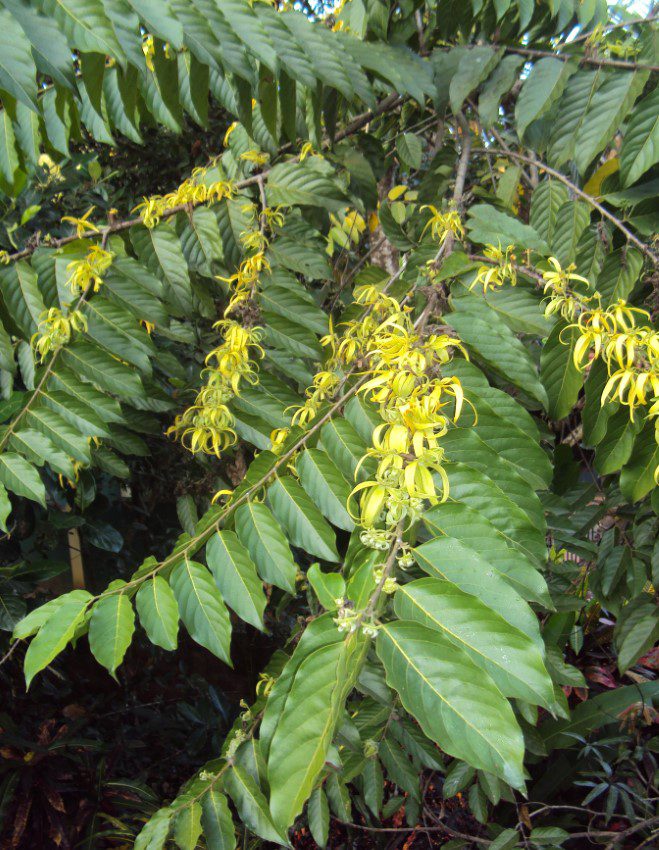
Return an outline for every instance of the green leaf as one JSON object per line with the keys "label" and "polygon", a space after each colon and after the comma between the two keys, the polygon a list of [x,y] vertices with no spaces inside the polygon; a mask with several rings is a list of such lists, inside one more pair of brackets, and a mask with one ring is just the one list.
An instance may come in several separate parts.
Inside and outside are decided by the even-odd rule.
{"label": "green leaf", "polygon": [[315,649],[297,666],[284,700],[270,744],[267,762],[268,783],[271,789],[270,806],[274,821],[284,830],[291,825],[307,800],[323,767],[336,725],[344,707],[344,701],[359,670],[360,662],[368,643],[356,632],[346,638]]}
{"label": "green leaf", "polygon": [[606,434],[597,447],[595,463],[598,472],[602,475],[610,474],[619,470],[628,460],[631,454],[638,428],[630,418],[628,407],[621,407],[609,420]]}
{"label": "green leaf", "polygon": [[525,61],[521,56],[510,55],[504,57],[483,86],[478,102],[478,111],[484,127],[488,128],[497,122],[499,115],[499,106],[501,98],[510,90],[518,78],[519,70]]}
{"label": "green leaf", "polygon": [[548,160],[552,165],[559,167],[567,161],[575,158],[575,151],[578,137],[590,108],[593,97],[606,78],[606,71],[601,68],[594,70],[580,69],[571,77],[561,98],[551,134],[548,152]]}
{"label": "green leaf", "polygon": [[150,271],[164,282],[168,300],[179,314],[190,315],[193,311],[192,293],[187,264],[179,240],[171,227],[165,224],[161,224],[151,229],[139,227],[131,229],[131,240],[139,259],[143,262]]}
{"label": "green leaf", "polygon": [[7,533],[7,519],[11,512],[11,503],[7,491],[4,486],[0,483],[0,529]]}
{"label": "green leaf", "polygon": [[555,229],[558,221],[558,211],[569,199],[567,187],[558,180],[549,178],[544,180],[535,188],[531,199],[530,218],[530,224],[545,241],[548,245],[553,242]]}
{"label": "green leaf", "polygon": [[[41,72],[50,77],[62,86],[73,88],[75,81],[71,51],[63,34],[54,26],[53,22],[22,3],[21,0],[4,0],[4,4],[11,14],[20,24],[30,42],[33,56],[37,66]],[[31,97],[36,93],[36,82],[31,76]]]}
{"label": "green leaf", "polygon": [[168,583],[160,576],[156,575],[141,585],[136,597],[136,606],[141,624],[145,630],[151,642],[167,650],[171,651],[177,648],[178,625],[179,615],[176,599]]}
{"label": "green leaf", "polygon": [[513,626],[477,597],[463,591],[451,582],[433,578],[415,580],[399,588],[396,593],[394,607],[399,618],[417,622],[424,626],[441,631],[446,638],[468,654],[474,663],[488,673],[504,695],[549,708],[554,702],[553,684],[545,668],[538,643]]}
{"label": "green leaf", "polygon": [[52,17],[67,38],[71,46],[76,48],[82,52],[107,54],[121,63],[125,58],[111,23],[105,14],[101,0],[42,0],[42,9],[45,14]]}
{"label": "green leaf", "polygon": [[618,653],[618,668],[622,674],[632,666],[644,652],[650,649],[659,637],[659,621],[656,604],[648,594],[642,594],[622,607],[618,619],[614,632],[614,640]]}
{"label": "green leaf", "polygon": [[345,581],[340,573],[324,572],[318,563],[313,563],[307,572],[307,578],[313,589],[321,605],[327,610],[335,610],[337,607],[337,599],[344,598],[346,591],[346,586]]}
{"label": "green leaf", "polygon": [[524,788],[523,754],[524,748],[522,734],[516,722],[511,708],[487,673],[473,663],[470,657],[436,631],[412,622],[397,622],[382,625],[377,638],[377,652],[385,667],[387,681],[398,693],[405,708],[417,719],[426,735],[436,742],[443,750],[477,768],[495,774],[516,788]]}
{"label": "green leaf", "polygon": [[63,364],[82,377],[89,380],[100,388],[128,400],[132,400],[144,396],[144,390],[138,374],[130,367],[120,362],[102,349],[95,345],[84,341],[77,341],[61,349],[60,358]]}
{"label": "green leaf", "polygon": [[[462,301],[455,304],[458,309],[445,317],[446,322],[456,330],[461,340],[478,355],[483,362],[506,380],[523,390],[542,407],[547,406],[547,397],[545,389],[541,383],[535,366],[524,346],[504,323],[484,305],[470,302],[466,309],[462,309]],[[490,314],[489,322],[485,319],[485,311]]]}
{"label": "green leaf", "polygon": [[659,160],[659,88],[655,88],[652,92],[636,105],[633,111],[624,137],[620,155],[620,174],[623,187],[628,187],[634,183]]}
{"label": "green leaf", "polygon": [[329,833],[329,807],[326,795],[321,785],[313,791],[309,799],[307,813],[310,831],[314,840],[319,847],[325,848],[327,844]]}
{"label": "green leaf", "polygon": [[89,625],[89,642],[92,653],[98,662],[107,669],[114,678],[117,667],[122,663],[126,651],[131,642],[135,627],[135,616],[130,599],[124,592],[120,591],[102,598],[93,607]]}
{"label": "green leaf", "polygon": [[518,137],[522,138],[528,126],[547,112],[555,101],[561,96],[569,78],[576,70],[575,65],[552,57],[546,57],[537,61],[525,81],[518,97],[515,109],[515,115]]}
{"label": "green leaf", "polygon": [[621,248],[607,255],[597,280],[597,289],[601,296],[603,306],[608,306],[620,299],[627,300],[638,280],[643,266],[643,256],[640,251],[633,248]]}
{"label": "green leaf", "polygon": [[509,244],[524,249],[534,250],[544,254],[548,253],[548,246],[532,226],[528,225],[488,204],[475,204],[469,208],[467,226],[471,240],[485,244],[493,244],[505,249]]}
{"label": "green leaf", "polygon": [[476,597],[498,614],[511,625],[525,634],[536,644],[542,648],[537,616],[516,591],[506,575],[495,567],[496,559],[487,559],[487,553],[480,553],[466,544],[449,536],[428,541],[413,550],[418,564],[428,575],[450,581],[463,591]]}
{"label": "green leaf", "polygon": [[235,526],[239,541],[245,545],[263,580],[294,595],[297,569],[286,539],[271,512],[267,506],[256,502],[249,502],[238,508],[235,514]]}
{"label": "green leaf", "polygon": [[197,801],[191,804],[184,806],[177,814],[174,821],[174,832],[173,837],[176,844],[181,850],[195,850],[202,831],[201,822],[201,817],[202,811],[201,806]]}
{"label": "green leaf", "polygon": [[280,204],[322,207],[335,212],[346,205],[346,196],[335,181],[333,169],[323,160],[314,157],[305,159],[303,163],[292,161],[278,164],[270,170],[266,187],[268,204],[272,206]]}
{"label": "green leaf", "polygon": [[223,247],[217,220],[213,212],[205,207],[197,207],[193,212],[191,217],[186,220],[186,224],[180,236],[182,249],[189,268],[209,277],[213,276],[213,262],[223,260]]}
{"label": "green leaf", "polygon": [[249,554],[234,532],[228,531],[221,531],[212,536],[206,547],[206,560],[225,602],[244,620],[263,631],[263,613],[266,603],[263,587],[255,566]]}
{"label": "green leaf", "polygon": [[321,428],[321,439],[322,445],[331,459],[349,481],[359,480],[365,480],[367,476],[367,464],[363,464],[357,473],[357,467],[365,452],[367,447],[353,426],[347,421],[343,419],[332,419]]}
{"label": "green leaf", "polygon": [[597,446],[605,436],[609,418],[616,412],[616,405],[611,403],[601,404],[601,396],[609,377],[606,365],[601,360],[597,359],[591,365],[588,376],[585,382],[585,402],[582,414],[583,438],[586,446]]}
{"label": "green leaf", "polygon": [[475,508],[463,503],[446,502],[427,511],[423,518],[425,524],[433,534],[446,535],[449,540],[454,539],[472,549],[500,572],[502,576],[524,599],[537,602],[547,607],[553,608],[545,580],[534,564],[533,560],[516,548],[512,539],[498,529],[489,518]]}
{"label": "green leaf", "polygon": [[620,479],[620,488],[625,498],[632,502],[641,501],[656,485],[654,478],[655,471],[659,465],[659,444],[656,437],[655,426],[648,422],[635,440],[631,456],[621,472]]}
{"label": "green leaf", "polygon": [[29,646],[24,659],[24,669],[27,689],[36,674],[45,668],[66,646],[73,637],[84,618],[89,603],[93,597],[85,590],[75,590],[60,597],[60,604],[48,610],[49,617],[41,626]]}
{"label": "green leaf", "polygon": [[591,207],[587,203],[576,200],[569,200],[560,207],[557,214],[555,231],[551,243],[551,253],[558,259],[560,264],[565,267],[577,260],[577,250],[580,237],[590,222]]}
{"label": "green leaf", "polygon": [[308,358],[319,362],[321,358],[321,350],[315,335],[310,329],[280,315],[264,312],[263,317],[265,328],[265,339],[271,345],[289,352],[298,357]]}
{"label": "green leaf", "polygon": [[423,152],[423,147],[420,138],[412,133],[403,133],[396,139],[396,150],[401,161],[405,165],[413,169],[418,169],[421,167]]}
{"label": "green leaf", "polygon": [[235,850],[236,844],[236,838],[232,815],[225,795],[212,787],[202,798],[201,803],[202,808],[201,823],[208,850]]}
{"label": "green leaf", "polygon": [[498,63],[502,51],[487,45],[472,47],[462,55],[455,74],[452,78],[449,87],[449,94],[451,107],[454,113],[458,112],[467,97],[482,81],[486,79]]}
{"label": "green leaf", "polygon": [[36,501],[45,506],[45,487],[36,468],[17,453],[7,451],[0,453],[0,482],[9,490],[20,496]]}
{"label": "green leaf", "polygon": [[22,104],[37,112],[36,87],[36,69],[32,55],[30,43],[19,23],[9,11],[4,9],[0,11],[0,87]]}
{"label": "green leaf", "polygon": [[300,479],[301,484],[325,517],[336,526],[348,531],[353,531],[354,523],[347,511],[346,506],[350,492],[350,488],[342,474],[325,452],[317,449],[306,449],[297,461],[296,466]]}
{"label": "green leaf", "polygon": [[289,844],[272,821],[267,802],[262,792],[250,774],[237,764],[233,764],[225,775],[224,780],[225,789],[231,797],[242,820],[249,830],[263,839],[285,847]]}
{"label": "green leaf", "polygon": [[584,174],[595,157],[609,142],[643,88],[647,79],[648,72],[635,71],[628,73],[618,73],[607,75],[605,81],[594,93],[583,121],[576,136],[574,148],[574,159],[580,174]]}
{"label": "green leaf", "polygon": [[321,514],[300,485],[290,475],[274,480],[268,491],[268,500],[275,516],[282,526],[292,544],[302,549],[311,555],[332,562],[338,562],[340,558],[337,552],[334,534]]}
{"label": "green leaf", "polygon": [[0,269],[0,304],[4,304],[11,321],[16,327],[18,332],[24,340],[29,341],[38,328],[40,316],[45,310],[45,305],[38,286],[37,275],[30,265],[24,259]]}
{"label": "green leaf", "polygon": [[543,347],[541,354],[540,376],[547,393],[548,401],[548,414],[552,420],[560,420],[568,415],[576,402],[583,383],[583,375],[575,366],[573,360],[574,347],[580,336],[578,329],[560,321],[555,325]]}
{"label": "green leaf", "polygon": [[230,653],[231,626],[228,612],[209,571],[201,564],[185,560],[173,568],[169,581],[178,603],[181,618],[192,638],[230,666],[231,662]]}
{"label": "green leaf", "polygon": [[134,846],[134,850],[162,850],[169,833],[173,811],[168,807],[159,810],[149,819],[136,838]]}

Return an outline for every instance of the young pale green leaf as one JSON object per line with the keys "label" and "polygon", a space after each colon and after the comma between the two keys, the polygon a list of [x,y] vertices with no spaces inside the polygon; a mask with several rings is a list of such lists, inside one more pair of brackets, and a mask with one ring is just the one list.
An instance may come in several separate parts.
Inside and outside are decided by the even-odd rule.
{"label": "young pale green leaf", "polygon": [[541,352],[540,376],[546,390],[548,399],[548,414],[552,420],[560,420],[568,415],[576,402],[583,383],[583,373],[574,365],[573,354],[575,345],[580,336],[577,327],[567,327],[567,323],[560,321],[553,328]]}
{"label": "young pale green leaf", "polygon": [[310,830],[313,838],[320,848],[325,848],[327,844],[329,832],[329,807],[326,795],[322,786],[318,786],[312,793],[309,799],[307,810],[307,814]]}
{"label": "young pale green leaf", "polygon": [[652,92],[637,104],[631,116],[623,141],[620,157],[620,170],[623,187],[630,186],[634,183],[659,160],[659,88],[655,88]]}
{"label": "young pale green leaf", "polygon": [[7,451],[0,453],[0,482],[9,490],[20,496],[36,501],[45,506],[45,487],[36,468],[19,454]]}
{"label": "young pale green leaf", "polygon": [[346,585],[343,576],[339,573],[324,572],[317,563],[311,565],[307,572],[307,578],[313,589],[320,603],[325,609],[330,611],[335,610],[338,606],[337,601],[344,597],[346,592]]}
{"label": "young pale green leaf", "polygon": [[242,821],[251,831],[264,840],[282,846],[288,846],[288,842],[284,836],[274,824],[265,798],[261,790],[252,776],[238,764],[233,764],[224,777],[224,786],[234,803]]}
{"label": "young pale green leaf", "polygon": [[268,490],[268,500],[275,516],[285,531],[292,544],[315,556],[331,562],[338,562],[340,558],[336,550],[335,538],[332,530],[300,484],[289,475],[275,480]]}
{"label": "young pale green leaf", "polygon": [[134,846],[134,850],[161,850],[164,846],[170,831],[173,812],[170,808],[166,807],[159,810],[149,819],[136,838]]}
{"label": "young pale green leaf", "polygon": [[117,667],[121,664],[127,649],[131,642],[135,627],[135,616],[131,602],[128,596],[118,587],[116,592],[102,598],[93,607],[89,625],[89,642],[92,653],[98,662],[107,669],[114,678]]}
{"label": "young pale green leaf", "polygon": [[208,850],[236,850],[236,838],[232,815],[225,795],[213,787],[201,799],[202,812],[201,817],[201,823]]}
{"label": "young pale green leaf", "polygon": [[286,539],[272,513],[266,505],[255,502],[248,502],[238,508],[235,514],[235,528],[240,542],[245,545],[263,580],[288,592],[294,594],[297,568]]}
{"label": "young pale green leaf", "polygon": [[404,706],[417,720],[425,733],[449,754],[462,759],[478,769],[486,770],[500,777],[517,789],[524,789],[523,753],[524,749],[522,734],[510,706],[488,674],[474,664],[470,657],[436,631],[413,622],[395,622],[382,626],[377,637],[377,652],[384,665],[388,682],[398,693]]}
{"label": "young pale green leaf", "polygon": [[354,527],[354,522],[347,511],[346,506],[350,492],[350,488],[342,474],[325,452],[318,449],[305,449],[297,461],[296,466],[302,486],[326,518],[336,526],[347,531],[352,531]]}
{"label": "young pale green leaf", "polygon": [[[73,637],[78,627],[84,619],[87,608],[92,597],[86,590],[74,590],[62,597],[59,605],[49,609],[49,615],[31,642],[26,653],[24,661],[24,670],[27,689],[36,674],[45,668],[66,646]],[[20,629],[21,623],[16,627]]]}
{"label": "young pale green leaf", "polygon": [[186,560],[174,567],[169,580],[178,604],[181,618],[192,638],[230,666],[231,662],[230,654],[231,626],[227,609],[209,571],[201,564]]}
{"label": "young pale green leaf", "polygon": [[424,626],[441,631],[445,637],[469,655],[473,662],[487,672],[505,696],[518,698],[547,708],[554,703],[553,685],[545,667],[538,643],[510,624],[498,613],[477,597],[465,592],[451,582],[433,578],[415,580],[399,588],[395,597],[395,611],[400,618],[417,622]]}
{"label": "young pale green leaf", "polygon": [[60,596],[52,599],[30,612],[15,625],[12,636],[13,640],[23,640],[36,633],[61,605],[65,596]]}
{"label": "young pale green leaf", "polygon": [[191,804],[184,806],[176,815],[174,821],[174,830],[173,835],[174,841],[180,850],[195,850],[202,832],[201,819],[202,810],[200,805],[197,801]]}
{"label": "young pale green leaf", "polygon": [[233,531],[218,531],[209,541],[206,547],[206,560],[224,600],[242,619],[263,631],[263,613],[266,603],[263,587],[255,566],[248,552]]}
{"label": "young pale green leaf", "polygon": [[141,585],[136,597],[136,606],[140,621],[151,642],[169,651],[176,649],[178,644],[178,629],[179,613],[176,599],[168,583],[160,576],[156,575]]}

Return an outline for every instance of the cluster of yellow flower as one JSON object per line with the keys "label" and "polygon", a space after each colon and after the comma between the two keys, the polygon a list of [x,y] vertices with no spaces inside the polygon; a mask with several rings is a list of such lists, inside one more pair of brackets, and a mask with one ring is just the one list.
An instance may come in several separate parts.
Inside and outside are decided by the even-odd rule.
{"label": "cluster of yellow flower", "polygon": [[165,195],[154,195],[145,199],[132,210],[139,213],[143,223],[148,228],[153,228],[158,224],[166,212],[187,205],[195,205],[219,201],[225,198],[235,197],[236,187],[230,180],[220,180],[208,181],[208,176],[212,168],[217,166],[217,158],[210,162],[208,166],[195,168],[190,177],[184,181],[176,190]]}
{"label": "cluster of yellow flower", "polygon": [[92,286],[94,292],[98,292],[102,283],[103,275],[112,264],[113,254],[98,245],[92,245],[84,258],[73,261],[67,265],[67,270],[70,274],[67,282],[72,292],[83,294]]}
{"label": "cluster of yellow flower", "polygon": [[199,451],[218,456],[237,441],[237,435],[233,427],[234,417],[227,405],[232,398],[240,394],[241,381],[254,385],[257,381],[257,371],[252,359],[255,355],[262,357],[264,353],[260,345],[261,329],[257,327],[246,328],[234,320],[221,319],[212,326],[223,333],[224,341],[208,354],[205,361],[205,383],[198,393],[194,404],[177,417],[167,432],[180,438],[184,446],[194,453]]}
{"label": "cluster of yellow flower", "polygon": [[86,317],[78,310],[74,310],[64,313],[58,308],[53,307],[42,313],[39,321],[38,330],[31,339],[32,346],[38,354],[41,362],[49,352],[69,343],[74,331],[84,331],[87,327]]}
{"label": "cluster of yellow flower", "polygon": [[[578,333],[573,352],[573,361],[576,368],[582,370],[589,366],[592,359],[600,358],[607,367],[608,379],[601,396],[601,405],[611,401],[626,406],[633,421],[636,409],[646,408],[648,419],[656,418],[655,435],[659,444],[659,331],[650,325],[651,317],[647,311],[629,305],[621,298],[606,308],[602,307],[600,293],[591,290],[588,279],[576,273],[574,263],[564,269],[554,256],[547,259],[550,268],[542,272],[546,299],[545,316],[558,315],[568,323],[566,330],[577,329]],[[486,291],[489,285],[500,286],[507,278],[514,285],[516,278],[513,255],[509,247],[505,253],[489,245],[483,253],[497,265],[480,267],[473,285],[480,282]],[[655,481],[659,484],[659,465],[654,472]]]}
{"label": "cluster of yellow flower", "polygon": [[[366,309],[360,319],[346,323],[340,336],[331,329],[321,343],[331,351],[324,370],[316,375],[305,402],[294,410],[292,424],[306,426],[314,419],[323,404],[333,396],[346,369],[370,376],[358,390],[377,404],[382,423],[374,429],[370,447],[358,466],[371,457],[378,460],[374,478],[359,484],[353,489],[350,498],[358,497],[359,510],[355,518],[362,527],[362,543],[377,549],[388,549],[399,523],[408,524],[417,518],[426,500],[434,504],[448,497],[448,480],[443,465],[444,453],[438,441],[460,414],[464,399],[461,383],[456,377],[441,377],[441,370],[458,348],[467,356],[459,340],[442,334],[422,336],[416,332],[408,309],[372,284],[355,288],[355,303]],[[279,429],[272,434],[273,451],[280,447],[288,434],[288,429]],[[439,494],[433,472],[438,474],[442,486]]]}
{"label": "cluster of yellow flower", "polygon": [[516,258],[513,252],[513,246],[509,246],[504,250],[499,246],[489,245],[484,248],[483,255],[490,263],[478,266],[476,275],[469,289],[481,285],[485,294],[489,289],[494,290],[508,283],[514,287],[517,283],[517,271],[515,263]]}

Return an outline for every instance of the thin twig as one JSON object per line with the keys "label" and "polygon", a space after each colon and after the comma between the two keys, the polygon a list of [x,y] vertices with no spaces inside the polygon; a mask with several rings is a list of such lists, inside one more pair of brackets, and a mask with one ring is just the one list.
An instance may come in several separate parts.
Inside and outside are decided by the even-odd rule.
{"label": "thin twig", "polygon": [[627,238],[631,242],[643,252],[655,265],[659,263],[659,256],[633,234],[618,217],[610,212],[592,196],[586,193],[563,174],[550,166],[530,156],[509,150],[489,148],[476,148],[473,153],[492,153],[522,161],[541,169],[564,184],[576,195],[584,200],[597,210],[603,216],[613,223]]}
{"label": "thin twig", "polygon": [[518,54],[533,57],[548,57],[567,62],[573,60],[581,64],[583,63],[606,67],[613,67],[632,71],[639,70],[647,70],[653,72],[659,71],[659,65],[631,62],[623,60],[603,59],[585,55],[581,55],[577,56],[569,54],[563,54],[553,51],[528,48],[514,47],[506,47],[505,49],[507,54]]}

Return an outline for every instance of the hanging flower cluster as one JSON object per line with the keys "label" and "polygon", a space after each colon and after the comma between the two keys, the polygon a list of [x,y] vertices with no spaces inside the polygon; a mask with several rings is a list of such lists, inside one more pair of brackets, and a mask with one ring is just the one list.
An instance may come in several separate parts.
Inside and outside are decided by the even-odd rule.
{"label": "hanging flower cluster", "polygon": [[132,210],[139,213],[143,223],[149,229],[156,227],[166,212],[187,205],[195,206],[200,204],[216,202],[226,198],[234,198],[236,191],[236,186],[229,180],[209,180],[210,171],[217,165],[216,160],[212,160],[208,166],[195,168],[192,173],[175,191],[162,195],[147,197]]}
{"label": "hanging flower cluster", "polygon": [[31,344],[42,362],[49,352],[69,343],[74,332],[87,330],[87,322],[85,316],[78,310],[74,310],[64,313],[58,308],[53,307],[42,313],[39,320],[38,331],[32,336]]}
{"label": "hanging flower cluster", "polygon": [[483,292],[487,293],[488,289],[495,290],[507,283],[514,287],[517,283],[517,272],[515,264],[516,257],[513,252],[513,246],[509,246],[504,250],[499,246],[489,245],[484,248],[483,255],[490,263],[478,266],[476,275],[470,287],[482,286]]}
{"label": "hanging flower cluster", "polygon": [[104,274],[112,263],[113,254],[98,245],[92,245],[84,258],[73,261],[66,266],[69,273],[68,284],[73,294],[84,294],[91,286],[94,292],[98,292],[101,286]]}
{"label": "hanging flower cluster", "polygon": [[234,418],[227,403],[239,393],[243,381],[253,385],[257,383],[257,371],[253,361],[254,356],[263,357],[264,352],[260,344],[262,330],[257,327],[246,328],[234,320],[221,319],[212,326],[223,333],[223,342],[206,356],[205,383],[198,393],[194,404],[177,417],[166,433],[176,435],[192,453],[201,452],[218,456],[237,441],[237,435],[234,429]]}
{"label": "hanging flower cluster", "polygon": [[424,227],[422,233],[422,237],[429,229],[433,239],[443,245],[448,238],[462,240],[465,234],[464,227],[459,214],[456,210],[450,210],[443,212],[432,205],[423,205],[420,209],[421,212],[427,209],[431,212],[431,216]]}

